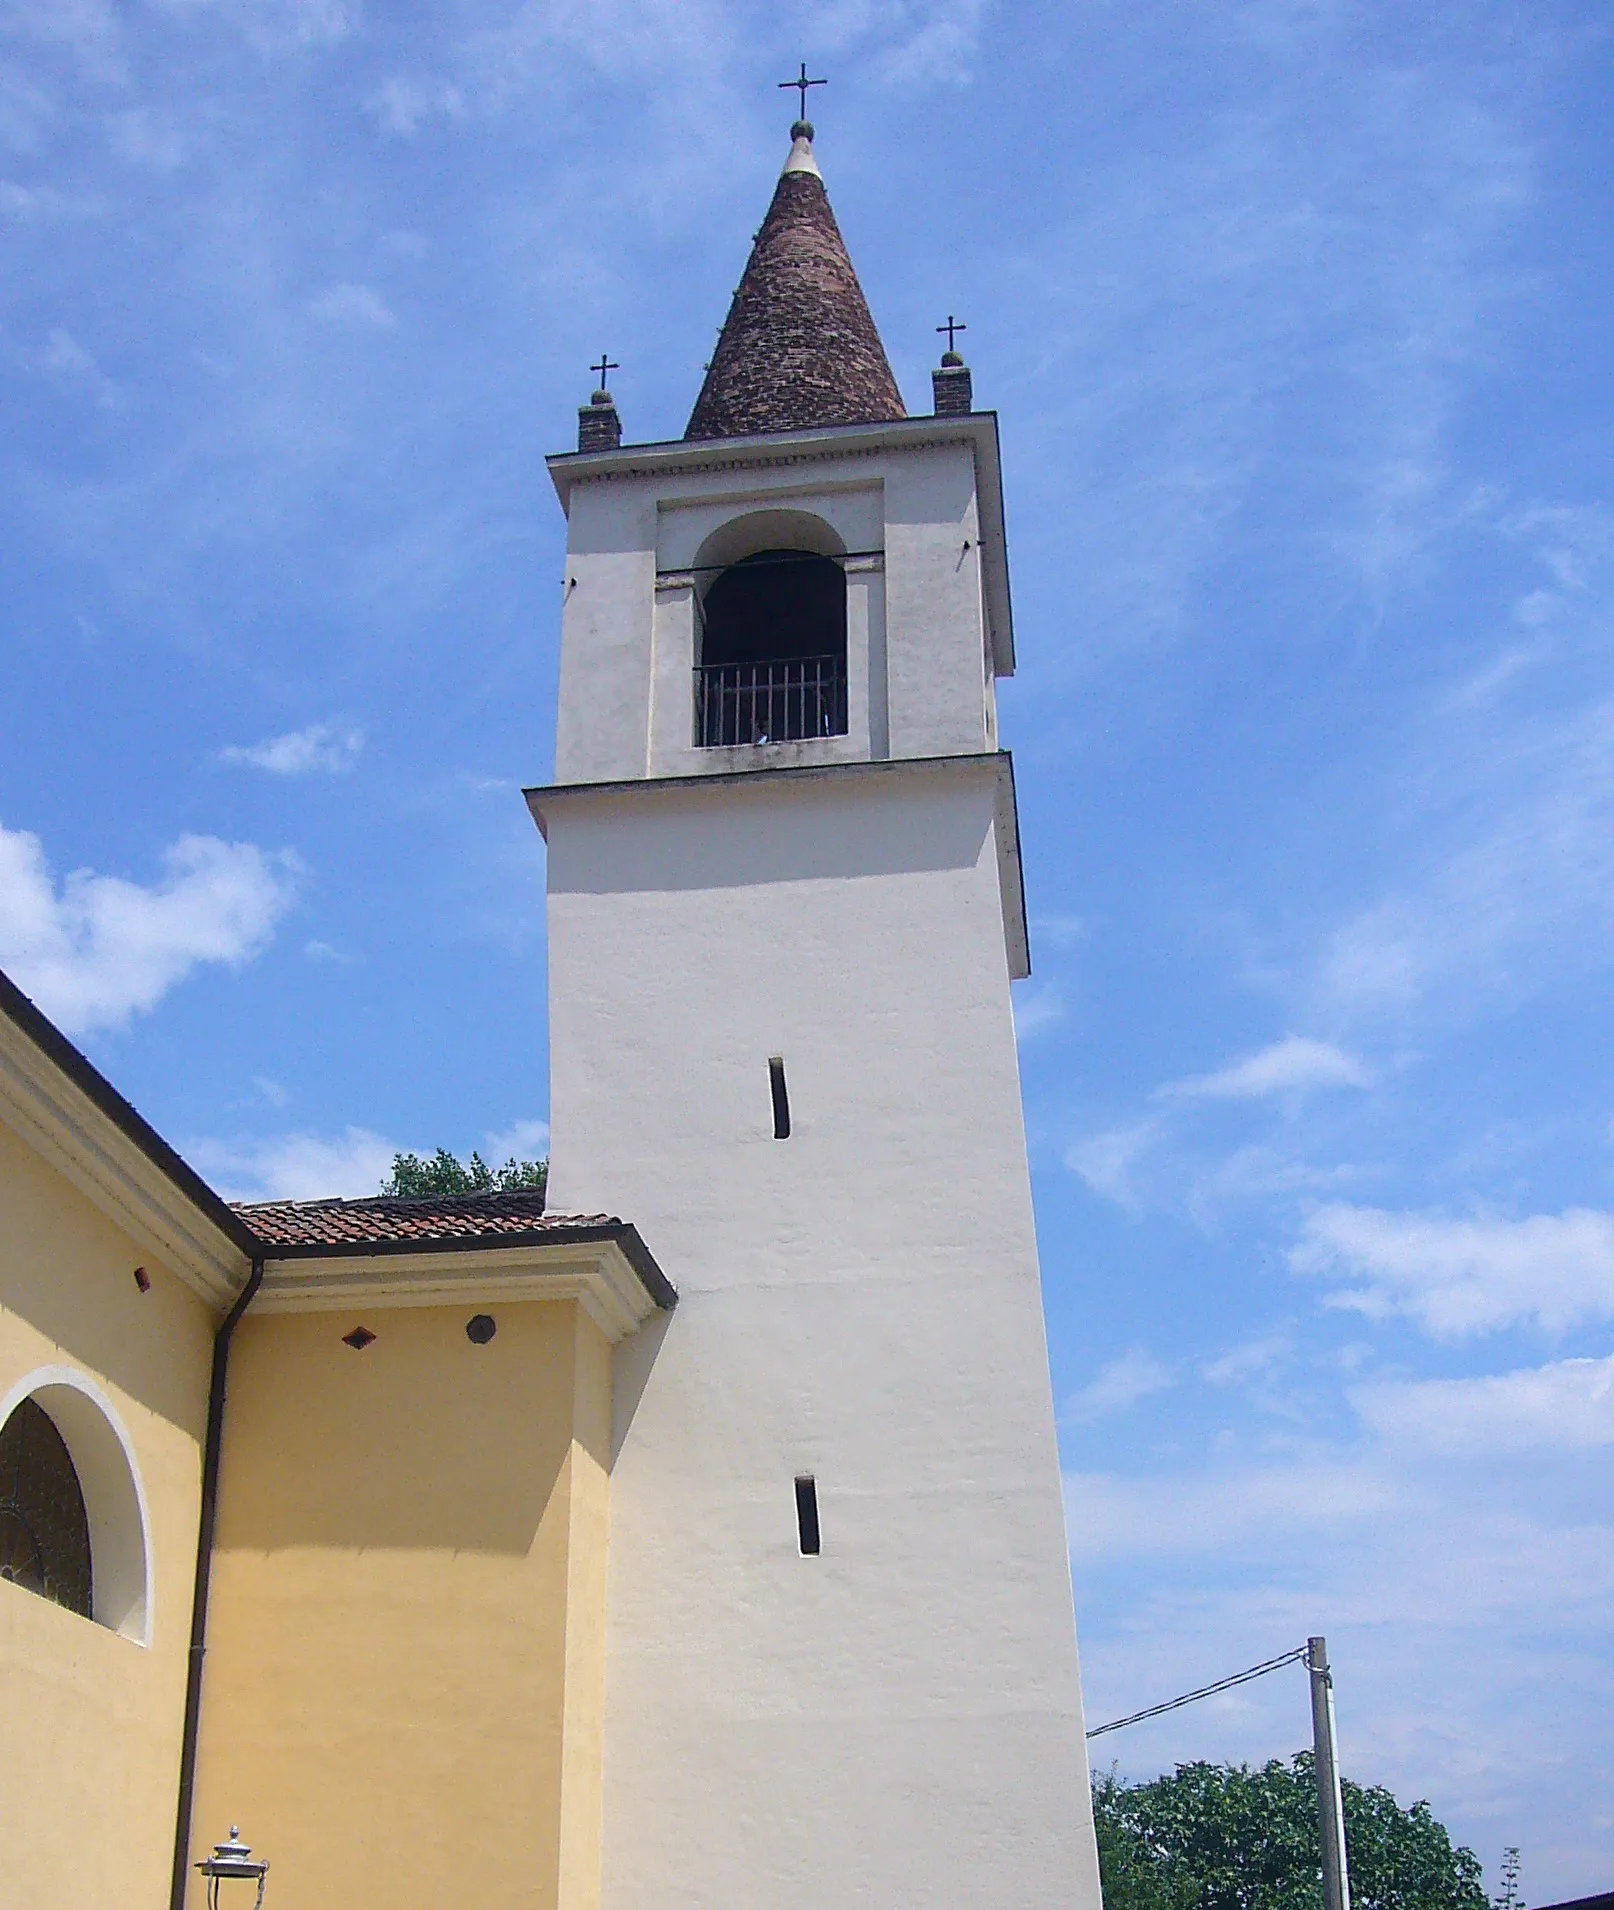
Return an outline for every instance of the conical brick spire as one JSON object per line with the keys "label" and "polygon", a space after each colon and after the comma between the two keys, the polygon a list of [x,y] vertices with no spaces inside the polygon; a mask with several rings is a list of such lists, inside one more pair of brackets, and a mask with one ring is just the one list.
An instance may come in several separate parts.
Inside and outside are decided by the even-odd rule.
{"label": "conical brick spire", "polygon": [[686,440],[705,440],[821,426],[901,420],[907,413],[836,222],[812,152],[812,126],[800,120],[792,130],[793,146],[731,307],[685,435]]}

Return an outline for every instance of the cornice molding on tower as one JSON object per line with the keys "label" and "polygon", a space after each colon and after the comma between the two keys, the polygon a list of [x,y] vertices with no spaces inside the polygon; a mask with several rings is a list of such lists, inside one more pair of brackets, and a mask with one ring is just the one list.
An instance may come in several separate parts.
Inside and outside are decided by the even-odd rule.
{"label": "cornice molding on tower", "polygon": [[[0,1118],[147,1252],[167,1266],[212,1307],[227,1306],[248,1277],[251,1256],[245,1229],[214,1217],[210,1205],[227,1217],[230,1211],[48,1021],[7,982],[0,1008]],[[75,1065],[48,1049],[33,1021],[41,1023]],[[194,1182],[206,1198],[201,1201],[182,1181]]]}
{"label": "cornice molding on tower", "polygon": [[619,1238],[603,1236],[554,1244],[528,1243],[476,1248],[292,1257],[266,1260],[264,1281],[253,1309],[256,1315],[455,1305],[499,1301],[577,1301],[612,1344],[637,1331],[653,1314],[668,1307],[670,1288],[659,1294],[648,1282]]}
{"label": "cornice molding on tower", "polygon": [[667,440],[624,445],[612,451],[555,453],[545,460],[564,509],[573,484],[601,478],[631,478],[677,471],[719,471],[789,465],[947,443],[979,443],[983,435],[997,436],[997,413],[981,411],[947,417],[921,416],[878,423],[812,427],[740,437],[700,440]]}
{"label": "cornice molding on tower", "polygon": [[583,484],[627,482],[649,478],[765,470],[895,455],[955,445],[969,445],[974,457],[980,522],[982,580],[995,676],[1013,676],[1015,659],[998,419],[993,410],[950,416],[923,416],[874,424],[824,427],[730,439],[661,441],[603,452],[553,454],[545,461],[564,512],[570,515],[572,489]]}

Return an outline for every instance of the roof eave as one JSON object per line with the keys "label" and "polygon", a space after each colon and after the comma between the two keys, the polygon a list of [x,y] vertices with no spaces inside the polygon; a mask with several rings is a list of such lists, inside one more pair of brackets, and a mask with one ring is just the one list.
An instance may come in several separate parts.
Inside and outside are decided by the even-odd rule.
{"label": "roof eave", "polygon": [[226,1304],[244,1281],[261,1245],[250,1229],[8,976],[0,971],[0,1114],[107,1214],[152,1250],[210,1304]]}
{"label": "roof eave", "polygon": [[420,1241],[309,1243],[266,1248],[265,1279],[254,1311],[261,1313],[342,1312],[497,1301],[578,1300],[611,1342],[627,1337],[657,1312],[672,1312],[679,1295],[631,1223],[612,1221],[526,1232]]}

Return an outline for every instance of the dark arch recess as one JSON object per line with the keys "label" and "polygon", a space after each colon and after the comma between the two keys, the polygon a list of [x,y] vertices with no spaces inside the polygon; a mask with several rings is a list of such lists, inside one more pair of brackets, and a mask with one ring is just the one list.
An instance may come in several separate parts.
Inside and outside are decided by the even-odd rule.
{"label": "dark arch recess", "polygon": [[66,1444],[49,1415],[33,1399],[23,1399],[0,1429],[0,1580],[12,1582],[84,1616],[92,1616],[92,1565],[89,1523],[80,1482]]}
{"label": "dark arch recess", "polygon": [[842,563],[824,555],[800,550],[768,549],[746,557],[724,569],[704,595],[700,649],[698,741],[708,745],[794,740],[847,733],[847,586]]}
{"label": "dark arch recess", "polygon": [[767,550],[753,554],[728,567],[714,580],[705,597],[702,662],[709,665],[769,662],[838,655],[844,666],[846,643],[846,579],[841,565],[832,558],[803,551]]}

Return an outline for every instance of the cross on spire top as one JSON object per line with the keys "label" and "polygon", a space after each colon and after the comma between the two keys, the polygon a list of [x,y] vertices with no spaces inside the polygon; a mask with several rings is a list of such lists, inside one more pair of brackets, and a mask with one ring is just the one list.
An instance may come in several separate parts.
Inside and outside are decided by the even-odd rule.
{"label": "cross on spire top", "polygon": [[798,118],[805,121],[807,94],[810,87],[826,84],[828,82],[821,78],[809,78],[805,61],[801,61],[799,68],[799,74],[797,78],[777,83],[780,90],[795,89],[799,91],[800,103]]}
{"label": "cross on spire top", "polygon": [[590,369],[599,374],[599,388],[603,390],[606,386],[606,375],[611,370],[621,368],[617,361],[610,361],[604,352],[598,364],[591,364]]}
{"label": "cross on spire top", "polygon": [[948,339],[948,344],[947,348],[950,353],[956,351],[956,344],[955,333],[968,329],[967,324],[955,320],[951,313],[944,325],[939,325],[934,329],[939,333],[946,332]]}

